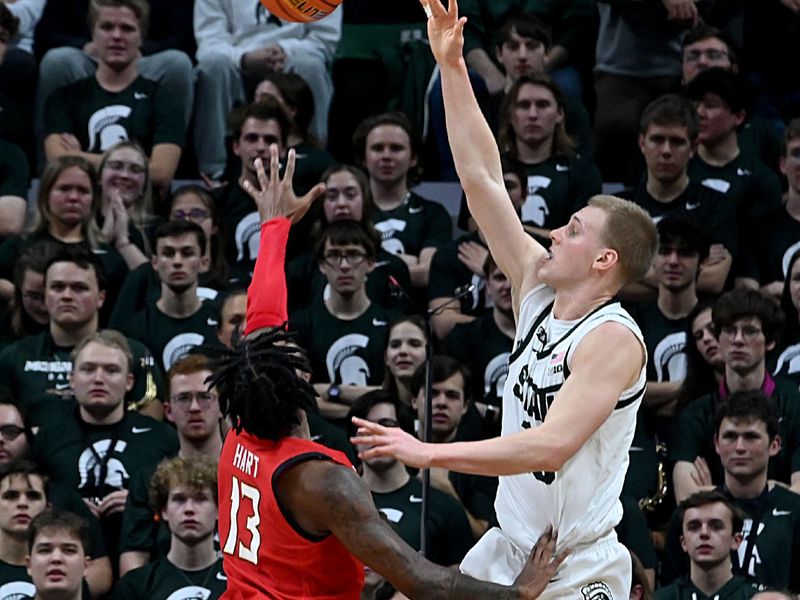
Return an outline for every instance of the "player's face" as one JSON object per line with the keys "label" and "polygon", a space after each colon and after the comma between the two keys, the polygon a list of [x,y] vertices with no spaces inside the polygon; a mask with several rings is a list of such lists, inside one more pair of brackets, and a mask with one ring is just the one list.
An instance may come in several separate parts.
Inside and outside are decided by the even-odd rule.
{"label": "player's face", "polygon": [[699,266],[699,256],[697,251],[680,243],[663,243],[659,245],[654,264],[655,270],[659,285],[671,291],[677,292],[685,289],[694,283]]}
{"label": "player's face", "polygon": [[527,196],[527,181],[520,181],[518,177],[513,173],[508,172],[503,174],[504,185],[514,208],[519,215],[522,206]]}
{"label": "player's face", "polygon": [[320,270],[325,275],[332,290],[342,296],[351,296],[363,288],[368,273],[372,271],[375,262],[368,258],[364,247],[358,244],[333,245],[326,240],[323,254],[323,258],[320,262]]}
{"label": "player's face", "polygon": [[197,282],[199,273],[207,266],[207,259],[203,257],[203,253],[198,241],[198,237],[193,233],[186,233],[181,235],[162,238],[157,241],[156,253],[151,260],[154,269],[157,273],[161,282],[165,284],[176,293],[181,293],[189,289]]}
{"label": "player's face", "polygon": [[220,424],[221,416],[218,395],[215,389],[208,390],[205,380],[211,375],[211,371],[201,371],[190,374],[174,374],[170,380],[170,397],[169,402],[165,403],[165,412],[168,420],[174,423],[179,434],[184,438],[191,441],[198,441],[207,440],[211,436],[220,434]]}
{"label": "player's face", "polygon": [[564,121],[564,115],[553,94],[547,87],[534,84],[525,84],[520,87],[515,100],[511,105],[510,123],[517,139],[527,145],[536,146],[545,143],[549,143],[552,139],[557,125]]}
{"label": "player's face", "polygon": [[367,134],[365,153],[365,166],[371,180],[375,181],[387,186],[394,185],[405,181],[408,171],[417,164],[417,158],[412,151],[410,137],[403,128],[397,125],[386,124],[376,126]]}
{"label": "player's face", "polygon": [[706,93],[696,105],[699,123],[698,142],[705,144],[712,144],[721,140],[730,134],[735,134],[736,129],[744,120],[745,116],[744,112],[734,113],[725,101],[716,94]]}
{"label": "player's face", "polygon": [[[394,405],[386,403],[379,403],[372,407],[368,412],[366,416],[366,420],[377,423],[387,427],[395,427],[399,426],[397,413]],[[388,456],[382,456],[369,459],[365,461],[365,465],[373,471],[380,473],[397,463],[395,458]],[[361,451],[369,449],[371,447],[364,446]]]}
{"label": "player's face", "polygon": [[500,48],[496,50],[496,56],[498,61],[504,68],[506,74],[514,82],[522,76],[543,73],[545,69],[545,62],[547,55],[544,45],[538,40],[532,38],[520,36],[513,28],[508,40],[504,42]]}
{"label": "player's face", "polygon": [[550,232],[551,244],[549,251],[541,260],[538,273],[541,281],[556,289],[562,284],[574,282],[590,276],[592,265],[604,247],[600,240],[606,217],[602,210],[593,206],[588,206],[573,214],[568,224]]}
{"label": "player's face", "polygon": [[639,145],[647,166],[649,176],[666,185],[673,183],[685,174],[688,163],[693,154],[693,148],[689,137],[688,130],[685,126],[675,125],[664,126],[655,124],[649,126],[646,132],[639,135]]}
{"label": "player's face", "polygon": [[65,227],[75,227],[87,221],[91,214],[93,198],[92,183],[87,173],[78,167],[71,167],[64,170],[57,178],[48,198],[48,207],[52,220]]}
{"label": "player's face", "polygon": [[0,483],[0,529],[5,533],[18,538],[26,536],[31,520],[46,509],[47,501],[44,490],[44,483],[41,477],[37,475],[14,474],[4,478]]}
{"label": "player's face", "polygon": [[770,457],[776,455],[780,449],[780,442],[778,438],[770,439],[765,422],[759,419],[751,419],[741,418],[733,419],[725,417],[721,422],[718,433],[715,437],[715,447],[726,473],[745,480],[749,480],[753,477],[766,472]]}
{"label": "player's face", "polygon": [[698,351],[704,360],[718,372],[724,369],[724,361],[719,348],[719,343],[714,330],[712,319],[712,314],[711,307],[700,312],[695,318],[691,325],[694,342]]}
{"label": "player's face", "polygon": [[40,532],[35,539],[30,555],[26,560],[29,574],[37,591],[37,595],[44,598],[53,597],[72,597],[71,593],[80,592],[87,565],[87,560],[81,542],[67,531],[55,528],[48,528]]}
{"label": "player's face", "polygon": [[719,501],[702,506],[687,509],[684,515],[681,540],[682,548],[689,556],[693,563],[707,567],[719,565],[730,558],[730,552],[738,547],[741,540],[741,534],[732,532],[732,515],[729,509]]}
{"label": "player's face", "polygon": [[74,361],[70,381],[78,404],[96,419],[105,418],[120,407],[126,393],[133,386],[133,376],[129,371],[128,360],[121,349],[94,342],[90,342],[83,348]]}
{"label": "player's face", "polygon": [[502,313],[508,316],[513,316],[512,289],[511,283],[508,279],[498,268],[494,268],[486,281],[486,293],[492,300],[495,307]]}
{"label": "player's face", "polygon": [[385,362],[391,374],[397,379],[407,379],[411,377],[419,366],[425,361],[425,333],[411,322],[405,321],[394,326],[390,331],[388,344],[385,353]]}
{"label": "player's face", "polygon": [[767,343],[763,331],[759,317],[743,317],[728,325],[722,327],[718,335],[720,349],[725,365],[740,374],[746,374],[763,365],[766,352],[774,347],[774,342]]}
{"label": "player's face", "polygon": [[183,484],[171,486],[166,505],[162,512],[162,517],[168,525],[172,534],[186,544],[191,546],[206,540],[214,534],[217,516],[217,507],[212,490],[208,488],[197,488]]}
{"label": "player's face", "polygon": [[45,306],[52,322],[63,328],[78,327],[84,325],[93,319],[103,304],[105,293],[99,290],[96,276],[93,267],[85,269],[73,262],[55,262],[47,269],[45,281]]}
{"label": "player's face", "polygon": [[147,177],[147,167],[146,158],[133,148],[129,147],[124,147],[113,151],[106,160],[100,176],[103,193],[106,202],[117,196],[121,198],[125,206],[129,207],[142,197]]}
{"label": "player's face", "polygon": [[27,438],[24,432],[24,426],[22,418],[16,407],[8,404],[0,404],[0,469],[11,462],[22,458],[28,453],[29,449]]}
{"label": "player's face", "polygon": [[786,146],[786,155],[781,157],[780,162],[780,170],[786,177],[790,188],[800,194],[800,138],[789,141]]}
{"label": "player's face", "polygon": [[185,220],[197,224],[203,230],[207,240],[211,240],[212,236],[217,233],[217,227],[214,223],[211,211],[197,194],[191,192],[187,192],[180,195],[173,201],[170,212],[170,218],[174,220]]}
{"label": "player's face", "polygon": [[[431,429],[433,441],[450,441],[454,436],[463,416],[466,412],[468,407],[464,390],[464,379],[460,373],[456,372],[445,380],[432,383],[431,418]],[[424,390],[421,390],[417,397],[412,400],[420,421],[424,419],[425,413]]]}
{"label": "player's face", "polygon": [[363,217],[363,198],[362,191],[355,177],[347,171],[339,171],[331,175],[326,182],[326,190],[323,202],[323,213],[327,223],[343,219],[361,221]]}
{"label": "player's face", "polygon": [[727,45],[722,41],[717,38],[708,38],[687,46],[684,50],[682,64],[683,83],[687,84],[691,81],[702,71],[708,68],[715,67],[720,67],[727,70],[732,68],[730,57]]}
{"label": "player's face", "polygon": [[279,156],[284,158],[285,152],[283,145],[281,128],[278,122],[274,120],[262,120],[252,117],[248,117],[243,124],[239,138],[233,142],[233,153],[241,159],[243,169],[253,174],[256,172],[254,162],[256,158],[261,158],[268,173],[269,155],[269,147],[274,144],[278,146]]}
{"label": "player's face", "polygon": [[93,41],[100,60],[114,70],[121,70],[127,67],[137,59],[142,40],[139,22],[134,12],[129,7],[102,7],[98,11],[93,33]]}
{"label": "player's face", "polygon": [[49,317],[44,299],[44,274],[28,269],[24,273],[20,287],[20,291],[22,300],[22,306],[27,314],[38,324],[47,324]]}
{"label": "player's face", "polygon": [[227,299],[223,305],[220,316],[220,325],[218,331],[218,337],[221,343],[230,349],[232,343],[232,335],[237,326],[240,328],[240,334],[243,335],[246,325],[246,310],[247,298],[246,294],[239,294]]}

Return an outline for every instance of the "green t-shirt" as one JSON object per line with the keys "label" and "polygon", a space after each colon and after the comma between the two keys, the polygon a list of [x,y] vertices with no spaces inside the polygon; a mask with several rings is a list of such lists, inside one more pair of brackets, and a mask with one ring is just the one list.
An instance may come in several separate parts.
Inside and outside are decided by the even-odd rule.
{"label": "green t-shirt", "polygon": [[[73,399],[73,392],[68,378],[73,366],[69,356],[74,348],[57,346],[48,330],[36,335],[26,337],[10,345],[0,352],[0,381],[25,407],[34,425],[43,425],[47,414],[47,408],[60,401]],[[155,391],[156,397],[163,400],[165,388],[162,373],[149,350],[138,340],[127,338],[133,355],[133,365],[134,386],[125,396],[127,404],[136,403]]]}
{"label": "green t-shirt", "polygon": [[[431,487],[429,494],[426,553],[426,557],[433,562],[445,566],[459,564],[474,542],[469,524],[463,508],[456,499],[437,489]],[[392,524],[399,536],[416,550],[420,548],[421,491],[421,482],[414,476],[407,483],[396,490],[386,493],[371,492],[376,506]]]}
{"label": "green t-shirt", "polygon": [[175,362],[198,346],[219,344],[216,332],[218,321],[217,312],[209,302],[202,302],[198,311],[189,317],[178,319],[166,315],[154,304],[147,305],[145,309],[126,319],[121,319],[116,325],[118,329],[130,337],[138,340],[151,350],[159,367],[166,373]]}
{"label": "green t-shirt", "polygon": [[376,228],[380,234],[382,248],[392,254],[403,254],[418,256],[423,249],[435,247],[452,239],[452,222],[446,209],[440,204],[423,198],[413,192],[409,192],[406,200],[393,210],[383,211],[373,205],[372,217]]}
{"label": "green t-shirt", "polygon": [[320,297],[308,307],[292,314],[289,320],[289,329],[297,332],[296,342],[306,350],[313,374],[312,381],[316,383],[334,383],[346,385],[381,385],[384,375],[384,364],[383,349],[388,323],[399,315],[372,303],[363,314],[353,320],[344,320],[331,315]]}
{"label": "green t-shirt", "polygon": [[[699,455],[705,459],[711,472],[713,483],[719,485],[724,481],[722,466],[714,447],[714,436],[713,425],[715,411],[720,398],[719,390],[693,401],[674,417],[673,432],[669,449],[669,459],[672,464],[678,461],[693,462]],[[769,390],[771,378],[767,377],[764,390],[772,399],[779,417],[779,432],[781,439],[781,447],[777,455],[770,458],[768,474],[770,479],[789,483],[792,473],[800,471],[800,392],[793,381],[775,377],[774,382],[774,389],[770,395]]]}
{"label": "green t-shirt", "polygon": [[165,557],[157,561],[133,570],[122,577],[115,587],[111,596],[113,600],[153,600],[157,599],[176,600],[216,600],[226,591],[227,581],[222,565],[222,559],[218,559],[214,564],[209,567],[195,571],[180,570]]}
{"label": "green t-shirt", "polygon": [[183,100],[165,93],[165,89],[158,82],[139,76],[126,88],[119,92],[109,92],[101,87],[94,75],[67,85],[54,92],[47,101],[45,116],[45,134],[71,133],[79,140],[81,151],[100,154],[122,140],[132,140],[138,142],[149,156],[155,145],[169,143],[183,147],[186,130],[187,117],[182,108]]}

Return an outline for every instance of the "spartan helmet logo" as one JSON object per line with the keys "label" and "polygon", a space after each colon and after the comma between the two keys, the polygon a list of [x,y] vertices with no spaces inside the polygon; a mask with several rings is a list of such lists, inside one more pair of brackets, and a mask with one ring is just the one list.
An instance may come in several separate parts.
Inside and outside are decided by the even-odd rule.
{"label": "spartan helmet logo", "polygon": [[599,581],[584,585],[581,590],[584,600],[613,600],[613,596],[610,589],[606,583]]}
{"label": "spartan helmet logo", "polygon": [[87,448],[81,453],[78,462],[78,467],[80,478],[79,489],[90,488],[99,488],[105,486],[121,489],[130,477],[121,461],[113,457],[109,458],[106,462],[106,474],[105,481],[99,481],[102,466],[97,457],[104,459],[108,453],[123,454],[128,444],[123,440],[117,440],[114,447],[110,449],[111,439],[102,439],[91,444],[94,450]]}
{"label": "spartan helmet logo", "polygon": [[193,585],[184,587],[177,590],[167,597],[167,600],[207,600],[210,598],[211,594],[210,590],[200,586]]}
{"label": "spartan helmet logo", "polygon": [[30,600],[34,598],[37,593],[33,584],[25,581],[14,581],[0,586],[0,600]]}
{"label": "spartan helmet logo", "polygon": [[374,224],[381,236],[381,246],[383,250],[391,254],[402,254],[406,252],[402,241],[394,237],[399,233],[403,232],[407,228],[407,223],[402,220],[391,218]]}

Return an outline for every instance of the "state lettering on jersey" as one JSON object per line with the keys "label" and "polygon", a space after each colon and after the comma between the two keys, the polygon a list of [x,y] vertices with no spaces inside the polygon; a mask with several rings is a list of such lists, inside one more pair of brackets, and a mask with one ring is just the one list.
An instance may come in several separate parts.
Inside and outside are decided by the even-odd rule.
{"label": "state lettering on jersey", "polygon": [[0,585],[0,600],[31,600],[35,598],[36,592],[34,585],[32,583],[23,581],[15,581]]}
{"label": "state lettering on jersey", "polygon": [[550,211],[546,201],[538,192],[543,189],[547,189],[552,184],[552,180],[548,177],[539,175],[530,175],[527,181],[527,196],[521,210],[521,217],[523,222],[532,223],[538,226],[543,226]]}
{"label": "state lettering on jersey", "polygon": [[[260,234],[261,224],[258,212],[253,212],[248,214],[240,220],[236,226],[234,236],[237,253],[237,262],[248,260],[253,261],[257,258],[260,242]],[[245,250],[247,250],[247,254],[245,256]]]}
{"label": "state lettering on jersey", "polygon": [[394,237],[399,233],[403,232],[407,227],[407,223],[401,219],[391,218],[375,223],[375,229],[380,233],[381,241],[381,247],[387,252],[393,254],[405,254],[405,250],[404,245],[401,240]]}
{"label": "state lettering on jersey", "polygon": [[233,459],[233,467],[253,478],[256,478],[258,474],[259,458],[256,454],[252,452],[240,444],[237,445]]}
{"label": "state lettering on jersey", "polygon": [[653,358],[653,363],[655,367],[658,382],[675,382],[685,380],[687,365],[687,357],[685,353],[685,349],[687,337],[685,332],[675,332],[664,337],[655,347]]}
{"label": "state lettering on jersey", "polygon": [[162,359],[165,372],[169,370],[173,364],[186,355],[195,347],[202,345],[204,342],[204,336],[196,333],[187,332],[179,334],[174,337],[166,344],[162,353]]}
{"label": "state lettering on jersey", "polygon": [[371,373],[366,361],[356,353],[361,349],[367,348],[369,341],[369,336],[354,333],[340,337],[328,349],[325,360],[328,372],[329,381],[333,383],[340,383],[344,385],[351,385],[366,386]]}
{"label": "state lettering on jersey", "polygon": [[165,600],[209,600],[212,591],[204,587],[193,585],[191,586],[186,586],[177,590],[168,596]]}
{"label": "state lettering on jersey", "polygon": [[[90,448],[83,449],[78,461],[78,468],[80,481],[77,489],[96,491],[108,486],[119,489],[126,487],[126,482],[131,478],[122,462],[112,454],[122,456],[128,444],[123,440],[117,440],[112,449],[111,447],[112,439],[103,439],[93,443]],[[105,464],[105,477],[101,482],[101,476]]]}
{"label": "state lettering on jersey", "polygon": [[739,566],[739,572],[752,577],[756,576],[756,569],[761,563],[761,559],[756,541],[763,531],[765,527],[764,522],[759,522],[756,533],[752,531],[753,525],[753,519],[747,518],[743,521],[742,536],[742,541],[737,550],[737,555]]}
{"label": "state lettering on jersey", "polygon": [[[561,389],[561,384],[545,387],[539,387],[530,375],[528,365],[524,365],[521,369],[517,381],[513,387],[513,394],[522,405],[524,411],[537,426],[543,423],[550,406],[554,400],[557,392]],[[520,425],[526,429],[532,426],[531,422],[525,421]],[[563,372],[563,362],[559,365],[551,365],[551,368],[561,367]]]}
{"label": "state lettering on jersey", "polygon": [[121,122],[129,117],[132,111],[131,107],[123,105],[108,105],[92,114],[88,121],[88,128],[89,152],[98,153],[103,152],[119,142],[129,139],[127,131]]}
{"label": "state lettering on jersey", "polygon": [[504,352],[493,357],[487,365],[484,371],[484,390],[486,398],[501,398],[508,374],[509,370],[509,362],[510,352]]}

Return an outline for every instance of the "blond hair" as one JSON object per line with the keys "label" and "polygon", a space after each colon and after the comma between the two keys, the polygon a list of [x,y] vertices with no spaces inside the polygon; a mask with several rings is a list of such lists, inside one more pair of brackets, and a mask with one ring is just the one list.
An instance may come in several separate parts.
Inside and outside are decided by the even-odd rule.
{"label": "blond hair", "polygon": [[74,365],[83,349],[90,343],[95,342],[106,347],[120,350],[125,357],[128,373],[131,373],[133,369],[133,357],[131,349],[126,337],[118,331],[109,329],[99,330],[94,333],[87,336],[80,341],[71,352],[70,357]]}
{"label": "blond hair", "polygon": [[617,252],[623,284],[639,280],[644,277],[652,263],[657,249],[658,241],[657,228],[649,214],[642,208],[633,202],[609,195],[595,195],[587,203],[602,210],[607,218],[601,234],[601,239],[603,243]]}

